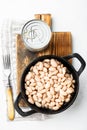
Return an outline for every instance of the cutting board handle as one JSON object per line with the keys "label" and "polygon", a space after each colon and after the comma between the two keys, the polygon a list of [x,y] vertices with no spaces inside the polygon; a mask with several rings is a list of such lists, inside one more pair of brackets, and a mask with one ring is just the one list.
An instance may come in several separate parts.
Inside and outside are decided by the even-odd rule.
{"label": "cutting board handle", "polygon": [[14,106],[16,110],[21,116],[25,117],[33,114],[37,112],[35,110],[31,110],[26,112],[23,111],[19,105],[21,99],[23,99],[21,92],[20,92],[15,102]]}

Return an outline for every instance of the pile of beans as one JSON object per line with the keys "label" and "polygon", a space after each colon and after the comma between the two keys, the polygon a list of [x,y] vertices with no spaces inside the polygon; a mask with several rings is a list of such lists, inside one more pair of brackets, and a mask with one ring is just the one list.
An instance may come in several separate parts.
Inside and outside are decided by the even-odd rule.
{"label": "pile of beans", "polygon": [[67,68],[60,62],[54,59],[45,59],[45,60],[37,62],[34,66],[31,67],[29,72],[28,73],[25,78],[25,84],[26,94],[28,97],[28,101],[32,104],[34,104],[39,107],[48,108],[53,110],[57,110],[62,106],[64,102],[69,102],[71,97],[71,95],[74,91],[75,85],[75,80],[73,78],[72,74],[70,74]]}

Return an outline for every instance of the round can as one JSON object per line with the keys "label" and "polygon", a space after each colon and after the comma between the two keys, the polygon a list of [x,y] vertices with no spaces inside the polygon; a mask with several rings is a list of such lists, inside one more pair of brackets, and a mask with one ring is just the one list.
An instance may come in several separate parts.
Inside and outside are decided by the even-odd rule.
{"label": "round can", "polygon": [[46,48],[48,45],[51,39],[52,34],[51,31],[51,30],[47,23],[44,22],[40,20],[36,19],[32,20],[31,20],[26,23],[25,24],[22,29],[22,32],[21,33],[24,44],[30,51],[35,51],[33,52],[37,51],[40,51]]}

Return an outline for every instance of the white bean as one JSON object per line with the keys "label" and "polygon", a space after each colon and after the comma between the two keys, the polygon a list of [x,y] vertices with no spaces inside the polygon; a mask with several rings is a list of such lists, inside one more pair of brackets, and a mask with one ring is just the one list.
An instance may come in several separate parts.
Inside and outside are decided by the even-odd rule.
{"label": "white bean", "polygon": [[41,82],[37,82],[37,86],[41,87],[42,86],[43,86]]}
{"label": "white bean", "polygon": [[51,64],[53,67],[57,67],[57,63],[56,60],[52,59],[51,60]]}
{"label": "white bean", "polygon": [[32,77],[30,80],[31,83],[35,83],[35,81]]}
{"label": "white bean", "polygon": [[36,106],[41,107],[41,103],[37,102],[35,102]]}
{"label": "white bean", "polygon": [[33,100],[36,101],[39,99],[37,97],[34,93],[33,98]]}
{"label": "white bean", "polygon": [[74,92],[74,90],[71,86],[70,88],[68,88],[66,92],[69,93],[69,94]]}
{"label": "white bean", "polygon": [[47,89],[50,88],[50,83],[48,81],[45,85],[46,90]]}
{"label": "white bean", "polygon": [[49,80],[51,85],[53,85],[54,84],[53,79],[51,79]]}
{"label": "white bean", "polygon": [[63,67],[62,71],[63,75],[66,73],[66,67]]}
{"label": "white bean", "polygon": [[61,87],[62,89],[62,85],[57,85],[59,86],[55,87],[55,91],[57,92],[60,91]]}
{"label": "white bean", "polygon": [[40,92],[41,94],[46,93],[46,89],[42,89]]}
{"label": "white bean", "polygon": [[35,79],[36,81],[40,81],[40,77],[36,75],[35,74]]}
{"label": "white bean", "polygon": [[50,100],[52,97],[51,93],[50,95],[50,90],[49,92],[48,90],[47,95]]}
{"label": "white bean", "polygon": [[57,75],[59,78],[63,78],[64,76],[64,74],[59,73]]}
{"label": "white bean", "polygon": [[49,107],[49,103],[46,103],[45,106],[45,108],[48,108]]}
{"label": "white bean", "polygon": [[72,83],[75,83],[75,80],[73,80]]}
{"label": "white bean", "polygon": [[42,98],[42,94],[38,92],[37,95],[39,98]]}
{"label": "white bean", "polygon": [[37,69],[39,70],[43,70],[43,63],[42,62],[38,62]]}
{"label": "white bean", "polygon": [[42,98],[39,97],[38,100],[39,104],[40,103],[42,102]]}
{"label": "white bean", "polygon": [[26,82],[26,85],[29,85],[30,83],[30,81],[28,79]]}
{"label": "white bean", "polygon": [[27,90],[30,94],[32,91],[32,87],[27,87]]}
{"label": "white bean", "polygon": [[60,107],[62,104],[63,106],[63,102],[59,102]]}
{"label": "white bean", "polygon": [[44,80],[49,81],[49,77],[47,75],[46,77],[45,75]]}
{"label": "white bean", "polygon": [[60,89],[60,95],[66,96],[67,94],[67,92],[66,92],[62,89]]}
{"label": "white bean", "polygon": [[43,91],[43,86],[36,86],[37,89],[40,93],[42,89]]}
{"label": "white bean", "polygon": [[50,87],[50,94],[53,95],[55,94],[55,91],[53,87]]}
{"label": "white bean", "polygon": [[37,75],[38,75],[38,71],[35,65],[33,68],[33,72]]}
{"label": "white bean", "polygon": [[31,86],[32,91],[36,90],[36,88],[32,86],[32,88]]}
{"label": "white bean", "polygon": [[26,75],[25,80],[25,81],[30,80],[32,76],[32,73],[30,72]]}
{"label": "white bean", "polygon": [[26,95],[29,95],[29,92],[30,91],[26,90]]}
{"label": "white bean", "polygon": [[29,86],[32,87],[36,86],[36,82],[32,82],[32,84],[31,82]]}
{"label": "white bean", "polygon": [[37,93],[36,91],[32,91],[31,95],[32,94],[33,95]]}
{"label": "white bean", "polygon": [[50,78],[55,79],[57,80],[59,78],[57,76],[53,76]]}
{"label": "white bean", "polygon": [[65,86],[64,85],[62,89],[65,91],[67,90],[67,87]]}
{"label": "white bean", "polygon": [[32,104],[34,104],[34,101],[32,97],[27,100]]}
{"label": "white bean", "polygon": [[45,84],[45,81],[43,77],[41,80],[42,84]]}
{"label": "white bean", "polygon": [[43,61],[49,63],[51,61],[48,59],[46,59]]}
{"label": "white bean", "polygon": [[55,106],[51,109],[56,110],[60,109],[59,108],[58,106]]}
{"label": "white bean", "polygon": [[44,107],[46,102],[45,100],[42,100],[42,107]]}
{"label": "white bean", "polygon": [[56,68],[55,68],[51,66],[49,67],[49,71],[53,72],[56,71]]}
{"label": "white bean", "polygon": [[54,105],[55,107],[55,102],[50,102],[49,106],[53,107]]}
{"label": "white bean", "polygon": [[59,98],[61,101],[62,102],[63,100],[63,103],[65,99],[64,95],[62,95],[60,94]]}
{"label": "white bean", "polygon": [[45,66],[43,69],[43,72],[47,72],[47,68]]}
{"label": "white bean", "polygon": [[47,97],[46,93],[43,93],[42,97],[43,95],[43,99],[45,99]]}
{"label": "white bean", "polygon": [[49,68],[51,66],[47,63],[44,63],[44,67]]}
{"label": "white bean", "polygon": [[50,103],[50,99],[51,100],[48,96],[46,99],[45,97],[45,101]]}
{"label": "white bean", "polygon": [[66,97],[65,102],[69,102],[70,100],[70,98],[67,98]]}

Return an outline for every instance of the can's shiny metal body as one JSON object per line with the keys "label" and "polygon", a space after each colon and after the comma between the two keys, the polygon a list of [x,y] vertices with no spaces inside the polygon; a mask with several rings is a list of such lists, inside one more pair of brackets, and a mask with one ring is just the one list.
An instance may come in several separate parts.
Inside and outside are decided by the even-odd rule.
{"label": "can's shiny metal body", "polygon": [[22,29],[22,33],[21,33],[24,44],[30,51],[35,51],[33,52],[37,51],[40,51],[46,48],[48,45],[51,39],[52,34],[51,31],[50,27],[47,25],[48,24],[40,20],[36,19],[29,21],[26,23],[25,24]]}

